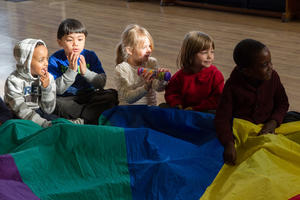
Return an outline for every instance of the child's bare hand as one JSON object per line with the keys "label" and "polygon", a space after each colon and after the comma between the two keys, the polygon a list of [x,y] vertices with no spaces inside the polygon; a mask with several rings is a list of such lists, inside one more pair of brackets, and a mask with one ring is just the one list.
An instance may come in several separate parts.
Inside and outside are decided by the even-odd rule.
{"label": "child's bare hand", "polygon": [[79,54],[76,54],[72,52],[73,53],[70,53],[67,57],[67,58],[69,62],[69,68],[76,72],[78,68],[78,64],[77,63],[79,56]]}
{"label": "child's bare hand", "polygon": [[48,71],[44,71],[46,72],[42,75],[40,77],[41,84],[43,88],[47,88],[50,83],[49,72]]}
{"label": "child's bare hand", "polygon": [[146,81],[152,81],[154,77],[153,76],[153,72],[149,71],[145,72],[142,73],[142,78]]}
{"label": "child's bare hand", "polygon": [[152,72],[144,72],[142,75],[142,77],[145,81],[145,86],[144,86],[147,91],[148,91],[150,90],[152,86],[153,76]]}
{"label": "child's bare hand", "polygon": [[183,109],[183,106],[179,104],[175,106],[175,107],[179,109]]}
{"label": "child's bare hand", "polygon": [[170,70],[166,68],[158,68],[158,72],[170,72]]}
{"label": "child's bare hand", "polygon": [[262,135],[265,134],[270,133],[274,134],[275,133],[275,129],[277,126],[277,122],[275,120],[271,120],[266,123],[264,125],[261,130],[258,134],[258,135]]}
{"label": "child's bare hand", "polygon": [[83,55],[80,55],[79,64],[80,64],[79,68],[80,66],[80,72],[83,76],[86,72],[87,68],[85,59]]}
{"label": "child's bare hand", "polygon": [[193,110],[193,108],[189,106],[190,107],[187,107],[183,110]]}
{"label": "child's bare hand", "polygon": [[236,157],[236,150],[234,144],[234,142],[230,142],[226,144],[224,148],[223,159],[224,157],[224,162],[230,165],[235,165]]}

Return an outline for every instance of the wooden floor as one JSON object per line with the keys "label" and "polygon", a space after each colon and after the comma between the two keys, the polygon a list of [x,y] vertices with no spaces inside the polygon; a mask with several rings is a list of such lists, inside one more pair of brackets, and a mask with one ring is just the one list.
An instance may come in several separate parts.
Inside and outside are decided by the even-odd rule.
{"label": "wooden floor", "polygon": [[[283,23],[277,18],[260,17],[201,9],[175,6],[160,7],[159,0],[131,2],[124,0],[39,0],[18,2],[2,1],[0,3],[0,95],[3,96],[3,85],[6,78],[15,67],[15,62],[11,52],[16,41],[26,38],[39,38],[45,41],[51,54],[59,48],[56,42],[56,33],[59,23],[66,18],[75,18],[81,20],[86,26],[89,33],[85,47],[95,51],[101,60],[108,77],[107,88],[113,87],[112,77],[114,68],[115,46],[119,41],[121,32],[127,24],[136,23],[146,27],[153,36],[155,45],[153,56],[157,58],[161,66],[170,68],[173,73],[177,71],[176,59],[183,37],[188,31],[197,30],[210,34],[215,40],[216,47],[215,64],[223,73],[227,79],[234,66],[232,55],[233,47],[241,40],[247,38],[257,39],[268,45],[272,54],[274,67],[278,72],[289,96],[290,110],[300,110],[300,22],[295,21],[287,23]],[[159,94],[159,102],[163,101],[163,94]]]}

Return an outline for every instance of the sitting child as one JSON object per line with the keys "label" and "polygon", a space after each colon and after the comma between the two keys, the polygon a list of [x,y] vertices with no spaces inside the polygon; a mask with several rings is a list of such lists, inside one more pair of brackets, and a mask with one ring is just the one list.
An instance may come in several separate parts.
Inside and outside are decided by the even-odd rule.
{"label": "sitting child", "polygon": [[236,156],[236,152],[234,144],[234,139],[232,131],[232,122],[233,118],[239,118],[244,119],[256,124],[264,124],[259,134],[274,133],[275,128],[281,124],[289,107],[288,97],[277,73],[273,68],[271,60],[271,54],[268,48],[260,42],[252,39],[245,39],[238,43],[234,49],[233,56],[236,65],[225,85],[220,103],[216,111],[215,124],[218,137],[221,142],[224,146],[224,161],[229,164],[235,164]]}
{"label": "sitting child", "polygon": [[58,116],[70,119],[77,119],[72,122],[80,124],[97,124],[100,114],[105,110],[113,107],[118,104],[117,93],[114,89],[106,90],[103,89],[106,82],[106,76],[100,61],[95,53],[92,51],[84,49],[85,45],[85,41],[88,33],[86,29],[82,23],[75,19],[65,19],[59,26],[57,34],[57,42],[62,49],[54,53],[49,59],[49,72],[54,76],[57,89],[57,104],[55,112]]}
{"label": "sitting child", "polygon": [[181,68],[171,79],[166,88],[165,97],[166,103],[171,107],[175,107],[188,110],[202,111],[215,112],[221,96],[224,85],[224,78],[221,72],[212,64],[214,60],[214,50],[215,48],[213,40],[210,36],[204,33],[196,31],[187,33],[182,44],[181,50],[178,58]]}
{"label": "sitting child", "polygon": [[55,108],[56,88],[53,77],[48,72],[48,51],[46,45],[42,40],[30,39],[26,39],[17,43],[14,48],[14,56],[17,62],[15,71],[10,74],[5,83],[5,91],[4,100],[16,116],[22,119],[31,120],[43,127],[47,127],[51,125],[51,120],[58,118],[54,115],[51,115]]}
{"label": "sitting child", "polygon": [[153,40],[149,32],[144,28],[137,25],[128,25],[122,34],[121,41],[117,47],[117,53],[115,73],[115,81],[118,92],[120,104],[127,105],[132,104],[157,105],[156,95],[156,91],[159,92],[164,90],[168,81],[155,79],[150,71],[145,70],[145,72],[138,76],[138,67],[144,67],[150,69],[155,69],[159,72],[165,72],[170,71],[167,69],[157,68],[158,64],[156,58],[150,57],[153,50]]}

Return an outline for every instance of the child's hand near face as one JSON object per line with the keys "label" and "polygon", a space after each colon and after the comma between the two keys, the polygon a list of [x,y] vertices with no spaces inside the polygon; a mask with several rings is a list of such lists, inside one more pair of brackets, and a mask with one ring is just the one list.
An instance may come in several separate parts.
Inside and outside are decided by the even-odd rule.
{"label": "child's hand near face", "polygon": [[265,134],[270,133],[274,134],[275,133],[275,129],[277,126],[277,122],[275,120],[271,120],[266,123],[264,125],[261,130],[258,134],[258,135],[262,135]]}
{"label": "child's hand near face", "polygon": [[83,76],[86,72],[87,68],[85,59],[83,55],[80,55],[80,61],[79,59],[80,67],[79,65],[80,69],[80,72]]}
{"label": "child's hand near face", "polygon": [[49,72],[47,71],[46,70],[44,74],[40,76],[40,80],[43,88],[47,88],[50,83]]}
{"label": "child's hand near face", "polygon": [[75,53],[71,52],[73,53],[70,53],[67,57],[67,58],[69,62],[69,68],[76,72],[78,69],[77,60],[78,62],[79,54]]}

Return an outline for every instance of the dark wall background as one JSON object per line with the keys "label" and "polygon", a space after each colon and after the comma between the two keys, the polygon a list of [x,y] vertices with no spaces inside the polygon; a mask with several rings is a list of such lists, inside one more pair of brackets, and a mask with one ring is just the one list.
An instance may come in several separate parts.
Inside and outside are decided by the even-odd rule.
{"label": "dark wall background", "polygon": [[183,0],[181,1],[197,2],[214,4],[221,5],[237,7],[253,9],[259,9],[264,10],[275,11],[284,12],[285,10],[285,0]]}

